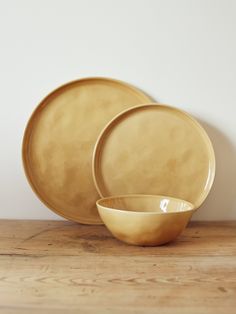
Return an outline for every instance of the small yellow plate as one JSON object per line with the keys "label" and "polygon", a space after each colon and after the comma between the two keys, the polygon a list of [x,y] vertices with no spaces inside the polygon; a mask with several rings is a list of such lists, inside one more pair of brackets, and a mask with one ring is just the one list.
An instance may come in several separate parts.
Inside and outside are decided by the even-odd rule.
{"label": "small yellow plate", "polygon": [[117,195],[133,194],[166,195],[189,201],[198,209],[207,196],[213,183],[215,172],[215,156],[211,142],[205,131],[197,121],[183,111],[169,106],[156,104],[150,104],[143,106],[138,106],[127,110],[115,117],[105,128],[100,135],[94,149],[93,164],[93,176],[97,190],[101,197],[105,197]]}
{"label": "small yellow plate", "polygon": [[123,82],[111,79],[101,78],[87,78],[68,83],[49,94],[39,105],[33,113],[26,128],[23,141],[22,153],[25,172],[31,186],[41,201],[56,213],[68,219],[83,223],[94,224],[101,224],[95,203],[99,197],[94,186],[91,169],[93,148],[97,138],[102,129],[115,115],[132,106],[150,102],[150,98],[142,92]]}

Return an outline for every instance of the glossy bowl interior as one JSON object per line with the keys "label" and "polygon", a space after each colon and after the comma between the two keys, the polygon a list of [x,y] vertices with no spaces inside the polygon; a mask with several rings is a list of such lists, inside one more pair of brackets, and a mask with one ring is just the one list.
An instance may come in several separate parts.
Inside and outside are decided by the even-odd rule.
{"label": "glossy bowl interior", "polygon": [[104,198],[97,201],[97,207],[101,218],[106,226],[115,237],[120,240],[133,245],[150,246],[160,245],[174,240],[184,229],[189,221],[194,211],[194,206],[190,203],[186,201],[165,196],[139,195],[125,195],[123,196],[119,196]]}

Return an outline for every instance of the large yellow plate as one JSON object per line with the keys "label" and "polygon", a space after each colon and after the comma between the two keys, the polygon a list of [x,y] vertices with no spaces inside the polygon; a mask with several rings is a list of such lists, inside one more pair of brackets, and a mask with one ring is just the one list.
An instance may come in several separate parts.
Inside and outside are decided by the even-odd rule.
{"label": "large yellow plate", "polygon": [[133,194],[166,195],[186,200],[194,204],[196,208],[200,206],[210,191],[214,179],[215,171],[215,158],[213,148],[211,142],[206,133],[199,123],[189,115],[182,111],[169,106],[154,104],[150,104],[145,106],[139,106],[128,110],[115,117],[105,128],[101,134],[95,146],[93,161],[93,172],[95,184],[100,196],[104,197],[116,195]]}
{"label": "large yellow plate", "polygon": [[71,220],[83,223],[94,224],[101,223],[95,203],[99,197],[93,183],[91,166],[93,147],[102,128],[118,113],[134,105],[150,102],[150,98],[142,92],[123,82],[104,78],[88,78],[71,82],[55,90],[42,101],[33,113],[26,128],[23,141],[23,161],[25,172],[31,186],[41,201],[56,213]]}

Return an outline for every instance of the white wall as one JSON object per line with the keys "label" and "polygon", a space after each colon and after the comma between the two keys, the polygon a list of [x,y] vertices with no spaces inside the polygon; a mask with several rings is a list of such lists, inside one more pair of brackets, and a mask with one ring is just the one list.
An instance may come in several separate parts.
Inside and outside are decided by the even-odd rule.
{"label": "white wall", "polygon": [[0,134],[1,138],[0,159],[0,193],[1,199],[0,218],[58,219],[59,218],[43,205],[32,192],[24,176],[21,163],[21,142],[24,128],[29,116],[34,108],[45,95],[60,84],[77,78],[89,76],[104,76],[116,78],[132,83],[152,95],[157,101],[173,105],[183,109],[199,119],[211,137],[215,149],[217,161],[217,174],[214,186],[207,200],[195,215],[194,219],[211,220],[236,219],[236,39],[236,1],[223,0],[104,0],[0,0],[0,63],[1,97],[0,109],[1,115]]}

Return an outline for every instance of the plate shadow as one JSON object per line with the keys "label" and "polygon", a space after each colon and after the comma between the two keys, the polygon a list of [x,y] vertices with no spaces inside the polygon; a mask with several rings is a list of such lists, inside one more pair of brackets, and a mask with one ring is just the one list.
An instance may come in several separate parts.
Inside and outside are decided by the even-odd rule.
{"label": "plate shadow", "polygon": [[216,173],[215,180],[213,184],[212,188],[207,198],[202,205],[196,212],[193,217],[193,220],[229,220],[233,218],[236,207],[236,149],[227,137],[218,129],[214,126],[203,120],[196,118],[204,128],[208,134],[212,142],[215,153],[216,161]]}

